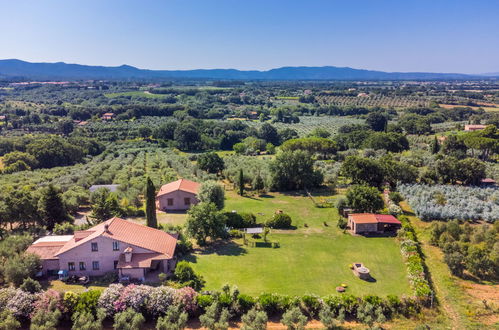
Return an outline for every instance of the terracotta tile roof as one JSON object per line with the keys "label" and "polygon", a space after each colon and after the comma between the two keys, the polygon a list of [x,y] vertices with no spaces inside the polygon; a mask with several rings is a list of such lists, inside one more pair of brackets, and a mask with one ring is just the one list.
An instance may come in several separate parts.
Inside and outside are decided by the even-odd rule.
{"label": "terracotta tile roof", "polygon": [[59,259],[55,255],[61,248],[66,242],[40,242],[29,246],[26,252],[31,253],[38,255],[41,259]]}
{"label": "terracotta tile roof", "polygon": [[132,256],[131,262],[125,262],[125,255],[121,254],[118,261],[117,268],[150,268],[153,260],[162,260],[169,259],[169,257],[163,254],[159,253],[133,253]]}
{"label": "terracotta tile roof", "polygon": [[196,182],[185,179],[179,179],[179,180],[163,185],[158,193],[156,197],[158,197],[178,190],[185,191],[190,193],[197,194],[199,190],[200,184]]}
{"label": "terracotta tile roof", "polygon": [[379,223],[399,224],[401,225],[401,222],[395,217],[391,215],[379,214],[374,215]]}
{"label": "terracotta tile roof", "polygon": [[115,217],[88,229],[93,233],[80,240],[76,241],[74,238],[66,243],[57,254],[57,256],[97,237],[102,236],[150,250],[156,252],[164,254],[171,258],[175,250],[177,240],[176,236],[157,229],[152,228],[129,221]]}
{"label": "terracotta tile roof", "polygon": [[378,222],[375,215],[370,213],[351,213],[353,214],[349,214],[349,218],[350,218],[356,223],[376,223]]}
{"label": "terracotta tile roof", "polygon": [[356,223],[384,223],[397,224],[401,224],[401,222],[393,216],[391,215],[380,214],[364,213],[352,213],[354,214],[349,214],[349,218],[350,218]]}

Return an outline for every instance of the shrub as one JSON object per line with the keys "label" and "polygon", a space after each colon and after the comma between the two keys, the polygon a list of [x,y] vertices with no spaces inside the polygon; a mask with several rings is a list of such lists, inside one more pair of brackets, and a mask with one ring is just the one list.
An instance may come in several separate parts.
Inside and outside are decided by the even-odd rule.
{"label": "shrub", "polygon": [[95,316],[96,312],[100,295],[100,291],[96,290],[90,290],[80,294],[78,298],[78,301],[74,309],[74,311],[79,312],[86,312],[91,313]]}
{"label": "shrub", "polygon": [[241,320],[243,325],[242,324],[241,330],[264,330],[267,328],[266,325],[268,318],[267,314],[263,311],[259,311],[255,308],[252,308],[249,312],[242,316]]}
{"label": "shrub", "polygon": [[200,322],[202,326],[210,330],[219,330],[228,329],[229,325],[228,321],[230,316],[227,308],[222,308],[219,304],[215,302],[207,308],[205,313],[199,317]]}
{"label": "shrub", "polygon": [[18,329],[21,327],[21,323],[13,316],[11,312],[5,309],[0,309],[0,330],[9,330]]}
{"label": "shrub", "polygon": [[106,317],[106,313],[104,309],[99,308],[97,311],[97,315],[95,318],[92,313],[84,312],[79,312],[75,313],[72,317],[72,330],[102,330],[102,323],[105,317]]}
{"label": "shrub", "polygon": [[391,192],[390,191],[389,196],[390,199],[393,203],[398,204],[404,199],[400,193],[398,192]]}
{"label": "shrub", "polygon": [[146,309],[149,314],[155,316],[161,315],[165,314],[168,308],[172,305],[174,301],[175,289],[169,287],[163,286],[153,288],[152,289],[146,302]]}
{"label": "shrub", "polygon": [[211,295],[206,295],[201,294],[197,295],[197,301],[198,307],[204,310],[213,304],[215,300],[213,296]]}
{"label": "shrub", "polygon": [[200,291],[204,286],[205,282],[202,276],[195,273],[193,269],[187,261],[180,261],[177,265],[174,274],[176,282],[177,281],[184,286],[188,286],[192,288],[197,291]]}
{"label": "shrub", "polygon": [[23,319],[21,318],[27,319],[33,311],[34,303],[37,297],[34,295],[19,289],[17,289],[14,296],[8,301],[6,306],[9,311],[18,319]]}
{"label": "shrub", "polygon": [[116,311],[115,307],[115,303],[120,297],[125,287],[121,284],[110,284],[101,294],[98,303],[98,307],[103,309],[108,317],[113,316]]}
{"label": "shrub", "polygon": [[71,291],[68,291],[64,293],[62,300],[63,308],[63,312],[72,315],[75,310],[78,303],[78,298],[79,298],[77,294]]}
{"label": "shrub", "polygon": [[239,238],[243,237],[243,232],[241,230],[235,229],[231,229],[229,232],[229,236],[232,238]]}
{"label": "shrub", "polygon": [[169,306],[164,316],[157,319],[156,330],[179,330],[184,329],[188,319],[188,314],[182,310],[180,306],[176,306],[172,305],[173,306]]}
{"label": "shrub", "polygon": [[52,310],[47,310],[39,309],[31,318],[31,323],[30,330],[56,330],[56,326],[58,325],[61,315],[61,311],[56,308]]}
{"label": "shrub", "polygon": [[174,304],[178,304],[178,305],[182,306],[183,310],[188,313],[192,313],[196,311],[197,307],[196,301],[197,293],[193,288],[189,287],[183,287],[183,288],[175,290],[174,297]]}
{"label": "shrub", "polygon": [[25,278],[20,288],[20,289],[29,293],[37,293],[41,291],[43,289],[42,288],[39,282],[31,278]]}
{"label": "shrub", "polygon": [[239,306],[240,312],[243,313],[249,310],[254,307],[255,303],[255,299],[249,295],[241,294],[237,296],[237,302]]}
{"label": "shrub", "polygon": [[286,214],[282,213],[278,213],[280,214],[275,214],[272,219],[268,220],[266,225],[269,227],[277,229],[287,229],[291,227],[292,221],[290,216]]}
{"label": "shrub", "polygon": [[341,216],[340,216],[338,220],[337,225],[340,229],[346,229],[348,223],[347,219]]}
{"label": "shrub", "polygon": [[290,300],[288,296],[286,296],[275,294],[264,293],[258,297],[257,302],[261,309],[265,310],[268,315],[273,315],[284,312],[288,308],[290,304]]}
{"label": "shrub", "polygon": [[256,224],[256,218],[254,214],[250,213],[243,213],[225,212],[226,219],[226,223],[227,227],[232,228],[238,228],[236,229],[243,228],[254,227]]}
{"label": "shrub", "polygon": [[319,297],[314,295],[305,295],[301,297],[301,299],[300,304],[302,308],[308,315],[311,318],[315,317],[319,311],[321,307],[321,302]]}
{"label": "shrub", "polygon": [[322,323],[326,328],[327,329],[338,329],[340,324],[344,322],[345,316],[345,311],[343,307],[339,308],[337,313],[335,313],[334,309],[330,306],[324,303],[319,313],[319,318]]}
{"label": "shrub", "polygon": [[280,322],[286,325],[288,330],[300,330],[305,329],[305,326],[307,322],[307,316],[303,315],[299,307],[292,307],[284,313],[282,318]]}
{"label": "shrub", "polygon": [[131,330],[140,329],[145,322],[145,318],[142,314],[137,312],[131,308],[129,308],[124,311],[116,314],[114,317],[114,321],[113,328],[119,330]]}

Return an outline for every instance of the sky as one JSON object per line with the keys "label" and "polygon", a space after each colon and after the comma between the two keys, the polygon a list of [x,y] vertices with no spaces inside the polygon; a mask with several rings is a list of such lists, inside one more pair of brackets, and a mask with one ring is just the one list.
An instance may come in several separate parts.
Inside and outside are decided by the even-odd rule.
{"label": "sky", "polygon": [[34,62],[60,62],[94,65],[116,66],[126,64],[147,69],[167,69],[230,68],[249,70],[264,70],[285,66],[346,66],[355,68],[388,71],[482,73],[499,72],[499,0],[392,0],[341,0],[306,0],[300,1],[286,0],[157,0],[0,0],[0,59],[14,58]]}

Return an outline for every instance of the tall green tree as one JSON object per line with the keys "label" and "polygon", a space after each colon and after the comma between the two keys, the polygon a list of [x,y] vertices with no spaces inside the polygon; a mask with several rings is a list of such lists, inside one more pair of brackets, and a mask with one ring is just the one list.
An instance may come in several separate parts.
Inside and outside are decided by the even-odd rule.
{"label": "tall green tree", "polygon": [[186,225],[186,231],[188,235],[196,240],[199,245],[205,245],[208,237],[212,239],[223,237],[225,234],[225,227],[226,219],[224,215],[218,211],[217,207],[212,203],[199,203],[189,209]]}
{"label": "tall green tree", "polygon": [[212,152],[208,153],[204,153],[199,156],[197,161],[199,168],[208,172],[209,173],[220,173],[224,168],[224,162],[222,158],[216,153]]}
{"label": "tall green tree", "polygon": [[147,180],[146,189],[146,210],[147,226],[154,228],[157,228],[156,204],[155,202],[156,194],[155,187],[151,179],[148,176]]}
{"label": "tall green tree", "polygon": [[367,186],[359,185],[355,185],[348,190],[346,195],[348,203],[348,205],[358,212],[365,212],[374,213],[383,208],[384,204],[379,192],[376,188]]}
{"label": "tall green tree", "polygon": [[302,150],[296,150],[294,151],[285,151],[277,154],[277,155],[270,165],[270,169],[272,180],[272,186],[278,190],[292,190],[316,187],[323,183],[323,176],[321,172],[314,169],[314,162],[309,153]]}
{"label": "tall green tree", "polygon": [[48,187],[42,190],[41,196],[38,202],[38,210],[43,223],[47,228],[48,230],[52,230],[54,228],[55,224],[59,224],[69,220],[69,216],[67,210],[62,198],[62,194],[60,190],[56,188],[52,185],[49,185]]}
{"label": "tall green tree", "polygon": [[242,167],[239,171],[239,177],[238,181],[239,191],[239,195],[241,195],[241,197],[244,193],[244,177],[243,170]]}
{"label": "tall green tree", "polygon": [[214,181],[207,181],[202,184],[199,191],[198,196],[199,200],[202,202],[215,204],[218,210],[222,210],[224,208],[225,196],[223,187]]}

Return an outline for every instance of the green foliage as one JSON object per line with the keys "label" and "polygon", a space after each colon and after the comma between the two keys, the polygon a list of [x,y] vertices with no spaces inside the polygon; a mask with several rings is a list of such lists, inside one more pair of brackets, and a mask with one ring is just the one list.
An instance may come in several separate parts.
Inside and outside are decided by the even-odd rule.
{"label": "green foliage", "polygon": [[366,119],[366,123],[372,130],[377,131],[385,131],[388,123],[388,120],[386,115],[380,112],[372,112],[370,113],[369,113]]}
{"label": "green foliage", "polygon": [[39,282],[29,277],[25,279],[20,287],[20,289],[26,292],[32,293],[37,293],[42,291],[42,288]]}
{"label": "green foliage", "polygon": [[205,282],[202,276],[195,273],[193,269],[190,264],[186,261],[180,261],[176,266],[174,274],[175,280],[179,282],[183,286],[188,286],[194,289],[194,290],[199,291],[204,287]]}
{"label": "green foliage", "polygon": [[292,151],[299,150],[307,152],[325,159],[331,158],[337,152],[337,147],[335,142],[326,138],[320,137],[309,137],[307,138],[302,138],[287,140],[281,147],[281,151]]}
{"label": "green foliage", "polygon": [[225,198],[225,193],[223,187],[214,181],[207,181],[202,183],[198,195],[199,200],[204,203],[212,203],[216,206],[218,210],[222,210],[224,208]]}
{"label": "green foliage", "polygon": [[278,153],[275,159],[271,162],[270,167],[272,186],[275,189],[281,191],[302,189],[305,188],[313,188],[321,185],[323,181],[323,177],[321,172],[314,169],[314,162],[306,151],[296,150],[294,151],[286,151]]}
{"label": "green foliage", "polygon": [[351,180],[353,184],[360,184],[369,185],[377,187],[381,187],[384,178],[384,174],[382,166],[376,161],[371,159],[354,156],[348,156],[342,164],[340,171],[343,175]]}
{"label": "green foliage", "polygon": [[252,309],[242,316],[241,321],[242,321],[242,325],[241,329],[244,330],[264,330],[267,328],[266,325],[268,318],[267,314],[263,311],[260,311],[255,308],[252,308]]}
{"label": "green foliage", "polygon": [[105,221],[109,219],[114,216],[122,216],[122,211],[119,205],[116,194],[111,192],[106,188],[101,188],[93,192],[91,196],[90,200],[92,204],[92,212],[90,216],[92,218],[98,223]]}
{"label": "green foliage", "polygon": [[327,304],[323,304],[321,309],[319,313],[319,318],[321,322],[325,327],[326,329],[331,330],[338,329],[344,321],[345,317],[345,311],[344,307],[339,308],[337,314],[331,306]]}
{"label": "green foliage", "polygon": [[145,318],[142,314],[137,312],[131,308],[127,308],[125,311],[115,314],[113,328],[119,330],[131,330],[140,329],[145,322]]}
{"label": "green foliage", "polygon": [[224,214],[226,219],[226,223],[227,227],[234,228],[245,228],[254,227],[256,224],[256,218],[254,214],[250,213],[241,213],[229,212],[225,212]]}
{"label": "green foliage", "polygon": [[2,309],[4,310],[0,310],[0,330],[12,330],[21,328],[21,323],[13,316],[11,312],[6,309]]}
{"label": "green foliage", "polygon": [[283,315],[281,322],[282,323],[286,326],[288,330],[300,330],[305,329],[305,326],[307,322],[307,318],[301,311],[299,307],[292,307],[286,311]]}
{"label": "green foliage", "polygon": [[199,317],[200,322],[202,326],[210,330],[224,330],[228,329],[229,325],[229,319],[230,315],[227,308],[223,308],[216,302],[207,308],[205,313]]}
{"label": "green foliage", "polygon": [[208,172],[208,173],[212,173],[216,174],[221,172],[224,168],[224,162],[222,158],[216,153],[212,152],[208,153],[205,153],[198,156],[197,163],[200,169],[201,169]]}
{"label": "green foliage", "polygon": [[12,257],[8,259],[3,267],[3,272],[5,277],[7,281],[13,284],[18,287],[23,283],[25,279],[30,277],[33,278],[40,268],[41,262],[39,256],[29,253],[22,254],[17,254]]}
{"label": "green foliage", "polygon": [[244,192],[244,177],[243,170],[242,167],[239,171],[238,185],[239,189],[239,195],[243,196]]}
{"label": "green foliage", "polygon": [[62,223],[68,220],[69,216],[63,201],[62,196],[61,190],[56,188],[52,185],[50,185],[41,191],[41,196],[38,202],[38,210],[42,221],[48,230],[52,230],[56,224]]}
{"label": "green foliage", "polygon": [[348,190],[346,195],[348,203],[348,205],[358,212],[374,213],[383,208],[384,203],[377,189],[373,187],[358,185],[354,185]]}
{"label": "green foliage", "polygon": [[146,214],[147,226],[151,227],[152,228],[157,228],[156,205],[156,191],[153,183],[151,179],[148,177],[147,179],[145,195],[146,197]]}
{"label": "green foliage", "polygon": [[98,309],[96,318],[92,313],[86,312],[78,312],[72,315],[71,320],[72,318],[72,330],[100,330],[103,328],[102,323],[106,315],[104,309]]}
{"label": "green foliage", "polygon": [[158,318],[156,326],[156,330],[181,330],[185,328],[188,318],[188,314],[182,310],[181,306],[177,305],[170,305],[167,310],[164,316]]}
{"label": "green foliage", "polygon": [[292,221],[291,217],[287,214],[282,213],[278,213],[273,215],[273,217],[266,222],[266,226],[276,229],[287,229],[291,228]]}
{"label": "green foliage", "polygon": [[56,223],[54,227],[53,232],[56,235],[69,235],[73,234],[76,229],[76,226],[73,224],[69,222],[64,222],[62,223]]}
{"label": "green foliage", "polygon": [[189,209],[187,221],[185,226],[187,235],[188,235],[196,240],[199,245],[206,245],[206,240],[209,236],[213,240],[226,236],[225,227],[226,220],[223,213],[219,212],[214,203],[199,203]]}
{"label": "green foliage", "polygon": [[55,330],[58,324],[62,314],[60,310],[56,308],[57,309],[51,310],[45,310],[41,309],[37,310],[33,316],[31,317],[31,321],[30,330]]}
{"label": "green foliage", "polygon": [[[90,313],[96,315],[97,310],[98,302],[101,292],[98,290],[89,290],[79,294],[77,302],[74,308],[74,312],[81,313]],[[66,299],[66,296],[63,298]]]}

